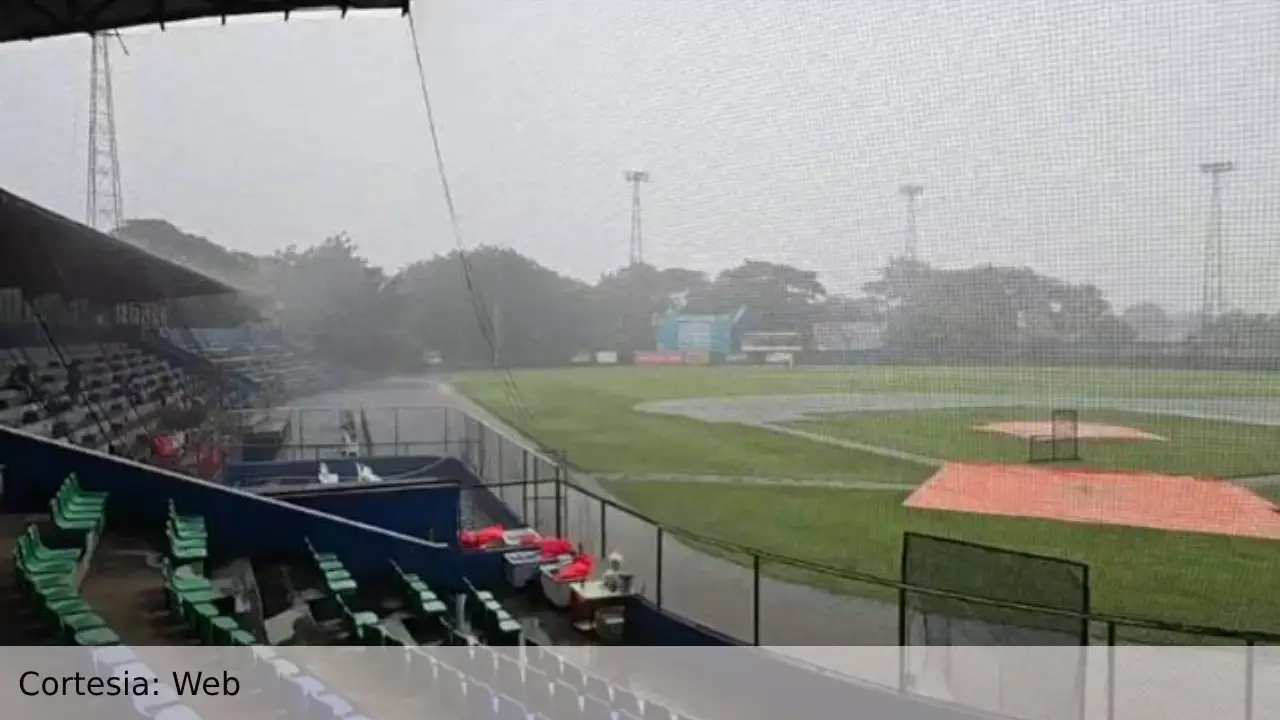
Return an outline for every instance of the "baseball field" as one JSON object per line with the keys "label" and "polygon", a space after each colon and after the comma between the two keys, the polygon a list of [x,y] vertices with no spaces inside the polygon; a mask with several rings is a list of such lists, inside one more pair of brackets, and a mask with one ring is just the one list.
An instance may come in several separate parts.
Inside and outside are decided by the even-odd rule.
{"label": "baseball field", "polygon": [[[452,379],[453,385],[597,476],[619,498],[670,526],[771,552],[889,578],[896,577],[902,531],[913,530],[1088,562],[1092,567],[1093,605],[1096,612],[1238,629],[1280,631],[1280,606],[1274,602],[1280,541],[1244,537],[904,507],[904,501],[948,461],[1028,462],[1028,440],[1002,428],[1049,420],[1051,409],[1070,408],[1079,412],[1079,459],[1056,467],[1109,469],[1219,478],[1266,497],[1280,489],[1280,374],[1030,368],[925,368],[875,367],[821,370],[679,367],[675,368],[592,368],[514,372],[514,388],[497,374],[465,374]],[[780,569],[792,578],[843,592],[875,594],[877,590]],[[1087,427],[1123,430],[1134,437],[1090,436]]]}

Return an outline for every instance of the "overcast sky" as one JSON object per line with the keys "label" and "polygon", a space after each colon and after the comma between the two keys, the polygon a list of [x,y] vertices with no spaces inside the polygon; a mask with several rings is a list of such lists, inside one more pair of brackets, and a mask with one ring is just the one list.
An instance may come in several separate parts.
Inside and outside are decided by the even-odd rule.
{"label": "overcast sky", "polygon": [[[1198,303],[1209,188],[1196,165],[1221,158],[1239,166],[1224,182],[1230,305],[1280,311],[1280,5],[1272,0],[1115,0],[849,0],[419,0],[414,8],[465,244],[506,244],[559,271],[589,280],[627,260],[630,201],[623,170],[646,167],[654,180],[644,191],[646,259],[714,271],[751,256],[815,268],[834,289],[854,289],[903,246],[906,208],[896,189],[905,181],[925,184],[919,220],[922,258],[949,267],[981,262],[1025,265],[1070,279],[1097,282],[1121,306],[1148,299],[1187,309]],[[347,230],[373,261],[391,270],[453,247],[428,137],[407,22],[394,14],[183,25],[126,32],[127,56],[112,48],[126,217],[161,217],[230,247],[261,253]],[[76,37],[0,46],[0,185],[74,217],[84,217],[89,39]]]}

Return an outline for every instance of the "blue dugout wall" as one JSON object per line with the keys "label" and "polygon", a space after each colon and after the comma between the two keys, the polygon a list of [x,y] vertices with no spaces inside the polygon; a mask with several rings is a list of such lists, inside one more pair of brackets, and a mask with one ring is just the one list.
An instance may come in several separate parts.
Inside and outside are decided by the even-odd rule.
{"label": "blue dugout wall", "polygon": [[[305,552],[303,538],[310,538],[317,548],[338,553],[353,574],[388,572],[390,559],[441,587],[457,588],[466,571],[466,557],[444,543],[433,543],[374,526],[326,514],[310,508],[173,473],[7,429],[0,429],[0,457],[5,465],[0,507],[9,512],[46,512],[50,500],[69,473],[75,473],[86,488],[110,493],[108,504],[109,524],[126,523],[140,532],[162,533],[170,499],[176,502],[181,511],[203,515],[210,530],[210,551],[217,557],[266,556],[296,556]],[[380,514],[367,508],[363,512],[372,515]]]}
{"label": "blue dugout wall", "polygon": [[457,485],[429,481],[385,486],[362,484],[318,486],[313,490],[298,490],[278,497],[287,502],[328,514],[417,538],[422,538],[452,545],[457,545],[459,518],[458,512],[460,493]]}
{"label": "blue dugout wall", "polygon": [[[463,464],[454,458],[442,458],[435,456],[393,456],[389,457],[334,458],[322,460],[329,470],[345,479],[357,476],[356,461],[364,464],[384,480],[430,478],[457,482],[472,476]],[[268,484],[291,485],[304,485],[315,483],[318,477],[320,460],[280,461],[228,463],[222,472],[223,483],[231,486],[249,488]]]}

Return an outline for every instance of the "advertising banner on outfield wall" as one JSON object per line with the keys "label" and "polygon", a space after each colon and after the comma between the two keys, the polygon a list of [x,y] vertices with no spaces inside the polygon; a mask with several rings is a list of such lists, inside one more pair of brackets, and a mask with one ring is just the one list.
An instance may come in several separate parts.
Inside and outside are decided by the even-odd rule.
{"label": "advertising banner on outfield wall", "polygon": [[686,352],[684,355],[684,362],[688,365],[706,365],[710,364],[711,356],[709,352]]}
{"label": "advertising banner on outfield wall", "polygon": [[662,352],[636,352],[634,358],[634,365],[647,365],[651,366],[660,365],[680,365],[684,364],[684,355],[680,353]]}
{"label": "advertising banner on outfield wall", "polygon": [[618,363],[618,353],[611,351],[600,351],[595,354],[596,363],[602,365],[614,365]]}
{"label": "advertising banner on outfield wall", "polygon": [[[911,647],[484,647],[415,646],[270,646],[241,648],[200,646],[0,647],[0,681],[7,683],[5,718],[155,718],[159,720],[241,720],[250,706],[255,716],[403,719],[465,717],[484,707],[491,717],[523,717],[553,712],[562,692],[571,694],[571,706],[588,708],[590,717],[672,717],[775,720],[803,707],[805,718],[869,717],[878,720],[974,720],[996,716],[1032,720],[1160,720],[1200,718],[1227,720],[1272,717],[1280,702],[1280,660],[1274,647],[1059,647],[951,646]],[[537,678],[555,689],[533,688],[520,678]]]}
{"label": "advertising banner on outfield wall", "polygon": [[588,352],[580,352],[573,355],[571,359],[571,363],[576,365],[591,364],[592,360],[592,355]]}

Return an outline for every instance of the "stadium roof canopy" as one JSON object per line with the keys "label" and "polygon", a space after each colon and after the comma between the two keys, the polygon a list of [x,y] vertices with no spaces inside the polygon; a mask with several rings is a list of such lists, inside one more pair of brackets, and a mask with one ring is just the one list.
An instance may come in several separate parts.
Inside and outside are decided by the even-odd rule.
{"label": "stadium roof canopy", "polygon": [[238,293],[235,288],[159,257],[39,206],[0,188],[0,287],[17,287],[30,297],[55,294],[66,298],[90,300],[101,303],[142,302],[181,297],[220,295]]}
{"label": "stadium roof canopy", "polygon": [[200,0],[0,0],[0,42],[34,39],[62,35],[86,33],[92,34],[108,30],[145,25],[156,25],[162,28],[168,23],[207,18],[225,18],[241,15],[279,13],[286,17],[296,11],[331,9],[345,13],[349,10],[376,10],[397,9],[404,13],[409,11],[409,0]]}

